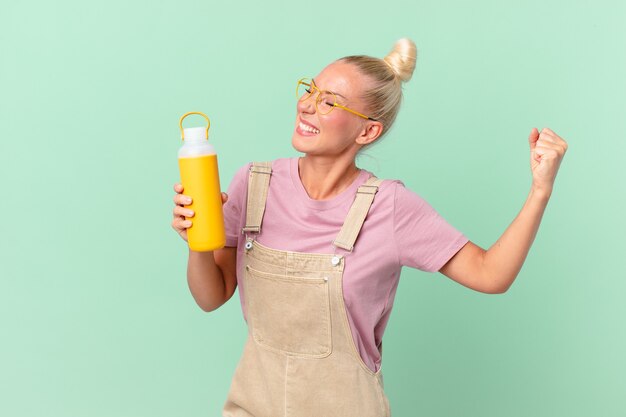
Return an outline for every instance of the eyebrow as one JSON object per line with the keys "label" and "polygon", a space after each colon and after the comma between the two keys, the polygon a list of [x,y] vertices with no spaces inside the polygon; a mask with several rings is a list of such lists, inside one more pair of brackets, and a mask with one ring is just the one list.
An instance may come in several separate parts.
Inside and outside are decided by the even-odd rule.
{"label": "eyebrow", "polygon": [[[332,93],[343,98],[345,100],[346,100],[348,99],[344,96],[338,93],[331,91],[330,92]],[[312,81],[315,85],[316,84],[314,79],[312,77]]]}

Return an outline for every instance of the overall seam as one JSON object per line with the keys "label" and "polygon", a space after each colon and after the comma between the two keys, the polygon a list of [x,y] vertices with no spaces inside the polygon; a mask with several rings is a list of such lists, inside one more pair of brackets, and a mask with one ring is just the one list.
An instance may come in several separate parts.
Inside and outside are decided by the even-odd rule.
{"label": "overall seam", "polygon": [[375,376],[381,373],[382,367],[376,372],[373,372],[363,361],[355,345],[354,339],[349,323],[344,299],[343,294],[343,275],[342,273],[341,285],[339,285],[339,299],[342,307],[341,320],[344,326],[344,330],[347,331],[347,336],[349,336],[349,344],[351,347],[353,356],[356,358],[359,364],[370,376]]}
{"label": "overall seam", "polygon": [[287,400],[287,384],[288,372],[289,362],[290,358],[288,356],[286,359],[285,373],[284,384],[284,417],[288,417]]}

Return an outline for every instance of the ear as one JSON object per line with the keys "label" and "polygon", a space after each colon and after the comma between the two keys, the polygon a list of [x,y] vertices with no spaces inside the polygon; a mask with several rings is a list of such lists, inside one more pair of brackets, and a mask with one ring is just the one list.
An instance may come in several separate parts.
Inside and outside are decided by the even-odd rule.
{"label": "ear", "polygon": [[375,121],[367,121],[363,129],[360,134],[356,139],[356,143],[363,145],[367,145],[375,141],[382,134],[383,130],[383,126],[381,122]]}

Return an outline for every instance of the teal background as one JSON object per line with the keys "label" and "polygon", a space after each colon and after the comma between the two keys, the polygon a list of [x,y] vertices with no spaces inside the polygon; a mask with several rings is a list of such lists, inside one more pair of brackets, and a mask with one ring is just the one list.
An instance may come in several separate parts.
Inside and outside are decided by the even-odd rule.
{"label": "teal background", "polygon": [[294,86],[299,77],[316,74],[335,58],[360,53],[383,57],[398,38],[408,36],[417,43],[419,54],[414,78],[405,86],[405,101],[395,128],[357,163],[382,178],[398,178],[430,203],[452,224],[483,248],[489,248],[518,214],[530,189],[528,134],[532,127],[550,127],[570,144],[533,247],[515,283],[505,295],[489,295],[472,291],[441,275],[404,268],[384,344],[383,375],[394,416],[567,417],[626,415],[626,367],[624,233],[624,173],[626,5],[618,1],[441,2],[437,1],[333,2],[89,1],[3,2],[0,18],[0,172],[2,183],[0,259],[0,416],[218,416],[247,333],[237,295],[210,315],[197,308],[186,284],[187,246],[170,227],[174,183],[178,181],[179,116],[190,110],[204,111],[212,118],[211,139],[219,152],[222,188],[226,190],[236,169],[249,161],[299,155],[290,145],[295,113]]}

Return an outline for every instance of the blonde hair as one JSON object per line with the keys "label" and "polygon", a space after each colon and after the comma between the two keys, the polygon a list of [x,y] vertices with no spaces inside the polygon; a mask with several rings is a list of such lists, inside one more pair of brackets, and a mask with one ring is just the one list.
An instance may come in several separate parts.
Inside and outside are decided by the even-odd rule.
{"label": "blonde hair", "polygon": [[410,80],[414,71],[417,57],[417,50],[414,42],[407,38],[402,38],[395,42],[393,49],[382,59],[364,55],[347,56],[338,60],[339,61],[355,65],[361,73],[370,78],[374,83],[372,88],[364,92],[362,98],[365,102],[369,112],[369,116],[383,123],[383,132],[381,136],[388,132],[395,120],[402,100],[402,83]]}

